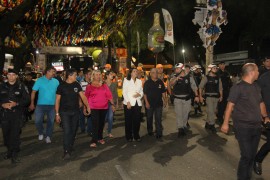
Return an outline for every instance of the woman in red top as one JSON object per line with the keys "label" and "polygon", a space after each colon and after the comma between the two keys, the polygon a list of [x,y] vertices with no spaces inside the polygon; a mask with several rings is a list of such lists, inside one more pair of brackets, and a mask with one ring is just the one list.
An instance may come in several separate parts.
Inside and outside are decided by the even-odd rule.
{"label": "woman in red top", "polygon": [[105,144],[105,142],[103,138],[103,130],[105,121],[105,117],[108,109],[108,102],[110,102],[114,112],[114,106],[112,95],[107,85],[102,83],[102,77],[100,71],[96,70],[95,69],[92,73],[91,78],[91,84],[89,84],[86,88],[85,94],[88,100],[89,105],[91,109],[92,119],[92,128],[93,133],[92,140],[90,146],[90,147],[94,147],[93,148],[97,146],[97,142],[101,144]]}

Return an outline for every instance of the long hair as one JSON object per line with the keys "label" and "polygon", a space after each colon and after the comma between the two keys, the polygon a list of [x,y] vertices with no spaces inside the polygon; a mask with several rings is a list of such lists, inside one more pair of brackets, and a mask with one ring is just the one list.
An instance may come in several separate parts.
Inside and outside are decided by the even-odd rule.
{"label": "long hair", "polygon": [[[135,68],[130,68],[128,74],[127,73],[127,78],[125,79],[130,80],[131,80],[131,74],[133,70],[138,70]],[[136,76],[136,78],[137,78],[137,77]]]}

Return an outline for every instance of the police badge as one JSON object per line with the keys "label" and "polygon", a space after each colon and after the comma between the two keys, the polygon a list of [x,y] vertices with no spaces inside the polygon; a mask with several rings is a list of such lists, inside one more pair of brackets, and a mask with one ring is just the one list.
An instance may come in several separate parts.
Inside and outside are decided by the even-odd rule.
{"label": "police badge", "polygon": [[76,92],[78,92],[78,88],[74,88],[74,92],[78,93]]}

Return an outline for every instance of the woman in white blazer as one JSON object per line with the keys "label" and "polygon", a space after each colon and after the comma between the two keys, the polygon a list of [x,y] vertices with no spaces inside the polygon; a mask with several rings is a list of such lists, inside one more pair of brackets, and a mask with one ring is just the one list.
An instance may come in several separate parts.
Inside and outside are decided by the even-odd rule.
{"label": "woman in white blazer", "polygon": [[134,140],[139,142],[141,139],[139,134],[140,126],[140,114],[141,110],[142,102],[141,100],[143,96],[143,92],[142,81],[136,77],[138,73],[137,69],[131,68],[127,76],[124,80],[123,85],[123,95],[124,101],[123,99],[125,118],[125,134],[127,141],[132,142],[134,138]]}

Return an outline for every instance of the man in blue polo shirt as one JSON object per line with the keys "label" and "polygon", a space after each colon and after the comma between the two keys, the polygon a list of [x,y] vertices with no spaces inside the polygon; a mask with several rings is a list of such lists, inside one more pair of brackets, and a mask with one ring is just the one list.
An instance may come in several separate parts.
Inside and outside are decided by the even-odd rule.
{"label": "man in blue polo shirt", "polygon": [[[55,68],[51,66],[52,67],[47,67],[45,70],[45,75],[37,80],[34,85],[32,89],[31,98],[31,103],[29,109],[31,110],[35,109],[35,123],[39,134],[38,138],[40,141],[43,140],[44,136],[44,131],[43,124],[44,116],[46,113],[47,117],[46,138],[46,140],[45,138],[46,143],[51,143],[51,139],[53,131],[54,122],[55,114],[55,107],[56,91],[59,84],[59,82],[57,79],[53,78],[55,76],[56,70]],[[35,95],[38,90],[38,97],[37,106],[34,105]]]}

